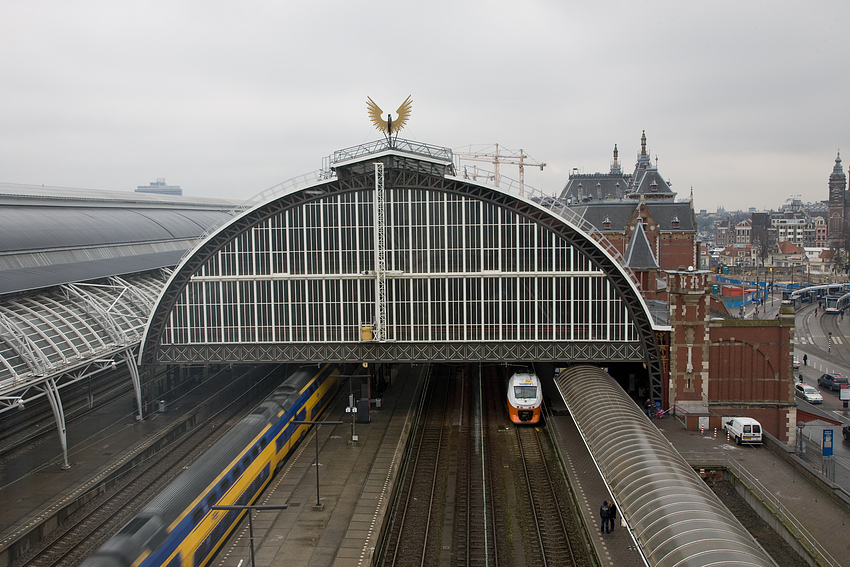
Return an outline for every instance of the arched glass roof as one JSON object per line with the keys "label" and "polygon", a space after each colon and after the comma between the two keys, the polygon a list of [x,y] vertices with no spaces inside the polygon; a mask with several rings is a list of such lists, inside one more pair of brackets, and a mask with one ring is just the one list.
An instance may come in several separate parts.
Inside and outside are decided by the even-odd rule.
{"label": "arched glass roof", "polygon": [[[180,265],[159,300],[140,353],[143,364],[228,361],[315,360],[439,360],[446,359],[646,360],[646,344],[655,345],[651,318],[632,280],[600,243],[556,211],[546,209],[524,193],[513,194],[506,183],[496,188],[455,176],[450,151],[425,153],[423,145],[402,148],[378,145],[354,149],[332,163],[333,172],[269,200],[241,214],[209,236]],[[362,328],[375,325],[379,293],[376,286],[377,210],[383,211],[386,235],[386,341],[363,340]],[[375,208],[376,167],[380,164],[386,169],[384,209]]]}
{"label": "arched glass roof", "polygon": [[166,279],[166,273],[156,271],[94,282],[70,284],[51,288],[38,293],[26,294],[0,301],[0,371],[0,398],[24,397],[27,390],[47,378],[60,376],[97,359],[107,358],[114,353],[134,347],[139,341],[153,305]]}

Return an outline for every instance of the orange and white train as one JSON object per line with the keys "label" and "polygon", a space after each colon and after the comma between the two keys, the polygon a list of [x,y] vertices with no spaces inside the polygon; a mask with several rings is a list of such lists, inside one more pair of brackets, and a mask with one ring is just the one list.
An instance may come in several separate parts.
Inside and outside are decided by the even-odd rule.
{"label": "orange and white train", "polygon": [[534,373],[526,372],[513,373],[508,382],[508,393],[507,398],[509,414],[512,421],[518,424],[534,424],[539,423],[541,416],[541,411],[543,399],[542,388],[540,380]]}

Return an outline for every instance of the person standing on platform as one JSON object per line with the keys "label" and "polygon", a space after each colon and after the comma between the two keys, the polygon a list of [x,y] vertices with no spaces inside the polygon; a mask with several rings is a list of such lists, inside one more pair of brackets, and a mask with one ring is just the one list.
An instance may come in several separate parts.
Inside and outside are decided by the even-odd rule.
{"label": "person standing on platform", "polygon": [[609,531],[613,531],[615,526],[615,522],[617,515],[617,508],[615,503],[612,498],[609,507],[609,524],[610,528]]}
{"label": "person standing on platform", "polygon": [[607,500],[604,500],[600,509],[601,525],[601,534],[609,533],[610,531],[609,523],[610,519],[610,508]]}

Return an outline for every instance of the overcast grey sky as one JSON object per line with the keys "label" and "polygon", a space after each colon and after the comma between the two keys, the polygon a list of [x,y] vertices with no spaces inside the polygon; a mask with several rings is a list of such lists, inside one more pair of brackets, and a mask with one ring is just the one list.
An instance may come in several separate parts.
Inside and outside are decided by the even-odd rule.
{"label": "overcast grey sky", "polygon": [[[794,194],[806,201],[824,200],[837,149],[845,147],[850,164],[850,1],[813,2],[726,0],[692,2],[677,0],[598,2],[563,0],[512,1],[486,0],[272,2],[156,1],[151,2],[4,0],[0,5],[0,181],[130,191],[159,177],[182,186],[185,194],[243,199],[288,178],[319,169],[323,155],[381,137],[367,119],[365,97],[370,96],[388,113],[412,94],[414,111],[402,137],[451,148],[498,143],[549,164],[544,171],[526,169],[526,183],[550,193],[560,192],[574,166],[586,172],[607,171],[615,142],[627,172],[631,170],[645,129],[649,150],[681,198],[693,189],[697,209],[777,208]],[[503,166],[502,174],[519,177],[515,167]]]}

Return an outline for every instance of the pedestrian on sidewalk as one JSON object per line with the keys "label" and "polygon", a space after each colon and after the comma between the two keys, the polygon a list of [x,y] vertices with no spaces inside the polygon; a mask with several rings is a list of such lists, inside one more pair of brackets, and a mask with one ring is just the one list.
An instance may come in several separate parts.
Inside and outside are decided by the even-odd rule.
{"label": "pedestrian on sidewalk", "polygon": [[804,366],[807,366],[807,361],[808,359],[807,354],[804,354],[803,357],[803,362]]}
{"label": "pedestrian on sidewalk", "polygon": [[607,500],[604,500],[600,509],[601,527],[601,534],[609,533],[610,531],[609,523],[610,519],[610,508]]}

